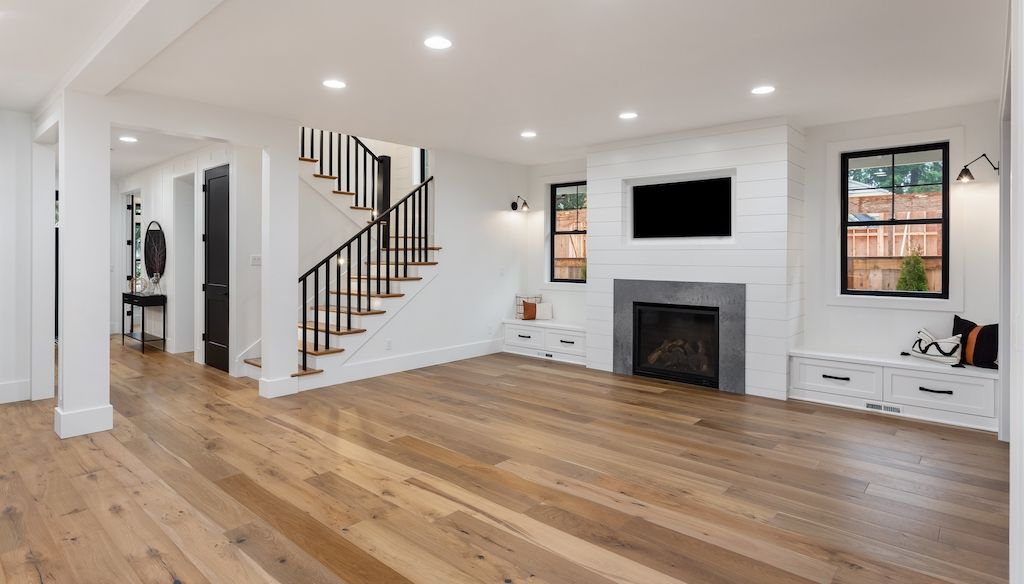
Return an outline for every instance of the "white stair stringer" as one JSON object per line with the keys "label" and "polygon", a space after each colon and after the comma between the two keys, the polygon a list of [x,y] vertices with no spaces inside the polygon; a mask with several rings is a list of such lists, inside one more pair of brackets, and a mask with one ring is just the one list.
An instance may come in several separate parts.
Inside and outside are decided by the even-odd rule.
{"label": "white stair stringer", "polygon": [[299,173],[301,179],[331,205],[340,211],[351,223],[354,233],[363,228],[372,217],[372,212],[350,208],[354,205],[355,196],[350,195],[334,194],[335,181],[314,176],[313,163],[300,163],[310,167]]}
{"label": "white stair stringer", "polygon": [[[361,349],[372,339],[384,330],[389,322],[400,313],[410,307],[419,293],[427,287],[437,275],[437,266],[417,267],[417,274],[422,280],[400,282],[399,291],[405,295],[398,298],[372,298],[372,306],[386,311],[385,314],[353,317],[353,327],[365,329],[364,333],[331,337],[331,346],[345,348],[344,352],[320,356],[308,355],[308,367],[324,370],[316,375],[305,376],[298,379],[299,391],[305,391],[376,376],[383,373],[367,372],[367,368],[353,368],[359,363],[357,358]],[[299,337],[300,343],[302,332],[299,328]],[[419,309],[429,310],[428,306]]]}

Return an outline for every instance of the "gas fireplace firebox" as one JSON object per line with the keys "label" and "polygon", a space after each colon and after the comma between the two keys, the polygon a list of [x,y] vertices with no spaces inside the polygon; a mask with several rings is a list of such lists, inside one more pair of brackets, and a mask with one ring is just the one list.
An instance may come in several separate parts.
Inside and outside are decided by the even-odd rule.
{"label": "gas fireplace firebox", "polygon": [[714,388],[719,388],[719,308],[638,302],[633,302],[633,374],[684,382]]}

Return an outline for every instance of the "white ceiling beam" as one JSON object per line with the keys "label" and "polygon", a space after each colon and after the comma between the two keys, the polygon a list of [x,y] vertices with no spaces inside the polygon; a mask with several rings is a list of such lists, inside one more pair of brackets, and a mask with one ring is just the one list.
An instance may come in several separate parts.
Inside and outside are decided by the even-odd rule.
{"label": "white ceiling beam", "polygon": [[107,95],[119,86],[137,71],[218,6],[224,0],[134,0],[97,40],[93,47],[62,79],[47,98],[40,105],[36,113],[43,111],[67,89],[87,94]]}

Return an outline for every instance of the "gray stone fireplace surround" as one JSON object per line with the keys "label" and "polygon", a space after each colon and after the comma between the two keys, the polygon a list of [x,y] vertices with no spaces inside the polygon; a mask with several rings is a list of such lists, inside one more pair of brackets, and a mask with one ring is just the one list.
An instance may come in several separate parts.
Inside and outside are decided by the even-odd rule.
{"label": "gray stone fireplace surround", "polygon": [[746,284],[656,281],[644,280],[623,280],[615,279],[613,291],[613,372],[633,375],[633,303],[639,302],[719,308],[719,391],[740,394],[745,394]]}

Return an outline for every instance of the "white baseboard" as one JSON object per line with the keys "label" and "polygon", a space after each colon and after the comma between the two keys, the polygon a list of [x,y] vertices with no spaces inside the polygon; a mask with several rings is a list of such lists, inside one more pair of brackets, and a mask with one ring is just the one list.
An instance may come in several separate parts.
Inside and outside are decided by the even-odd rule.
{"label": "white baseboard", "polygon": [[299,390],[298,379],[290,376],[276,379],[259,378],[259,396],[265,398],[273,398],[296,394]]}
{"label": "white baseboard", "polygon": [[108,404],[103,406],[74,411],[64,411],[59,407],[55,407],[54,429],[58,436],[63,439],[98,432],[110,430],[113,428],[113,407]]}
{"label": "white baseboard", "polygon": [[27,378],[23,380],[15,380],[4,382],[0,382],[0,404],[10,403],[14,402],[23,401],[31,399],[31,391],[30,382]]}
{"label": "white baseboard", "polygon": [[501,352],[503,343],[501,338],[475,342],[360,362],[348,362],[334,371],[328,370],[321,374],[299,378],[299,390],[303,391],[395,373]]}

